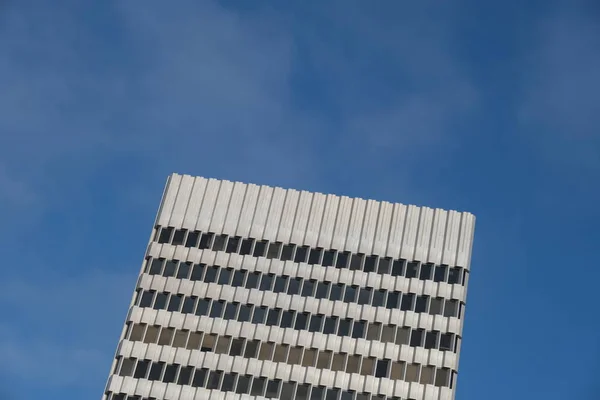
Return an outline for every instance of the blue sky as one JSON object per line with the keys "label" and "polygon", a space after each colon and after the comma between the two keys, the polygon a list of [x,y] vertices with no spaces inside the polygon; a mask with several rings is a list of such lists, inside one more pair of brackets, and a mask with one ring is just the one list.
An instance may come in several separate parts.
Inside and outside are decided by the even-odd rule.
{"label": "blue sky", "polygon": [[598,308],[600,226],[600,6],[595,1],[416,2],[382,1],[197,1],[165,2],[153,1],[53,2],[0,0],[0,217],[6,225],[0,231],[2,261],[0,285],[0,399],[93,399],[101,396],[166,177],[173,172],[469,211],[478,216],[457,395],[458,400],[542,399],[600,399],[600,315]]}

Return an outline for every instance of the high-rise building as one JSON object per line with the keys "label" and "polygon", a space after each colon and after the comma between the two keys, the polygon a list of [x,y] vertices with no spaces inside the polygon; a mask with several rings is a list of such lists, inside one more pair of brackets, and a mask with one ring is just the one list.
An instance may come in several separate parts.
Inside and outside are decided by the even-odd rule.
{"label": "high-rise building", "polygon": [[454,400],[475,219],[472,214],[249,184],[175,174],[169,177],[102,400],[279,399],[360,400],[422,399]]}

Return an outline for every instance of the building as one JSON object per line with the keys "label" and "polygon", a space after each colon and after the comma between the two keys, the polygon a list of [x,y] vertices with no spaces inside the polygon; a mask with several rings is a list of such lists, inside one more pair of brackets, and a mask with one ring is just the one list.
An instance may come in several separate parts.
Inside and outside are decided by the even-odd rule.
{"label": "building", "polygon": [[187,399],[314,399],[329,400],[454,399],[475,218],[473,214],[314,193],[174,174],[168,180],[111,370],[103,400]]}

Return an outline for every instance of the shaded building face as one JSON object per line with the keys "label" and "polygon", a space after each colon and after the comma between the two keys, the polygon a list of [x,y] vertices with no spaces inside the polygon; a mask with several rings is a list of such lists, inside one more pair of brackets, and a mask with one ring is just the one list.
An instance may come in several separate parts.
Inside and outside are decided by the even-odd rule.
{"label": "shaded building face", "polygon": [[168,181],[103,399],[108,400],[226,398],[235,398],[312,399],[329,400],[454,399],[474,224],[472,214],[207,179],[172,175]]}

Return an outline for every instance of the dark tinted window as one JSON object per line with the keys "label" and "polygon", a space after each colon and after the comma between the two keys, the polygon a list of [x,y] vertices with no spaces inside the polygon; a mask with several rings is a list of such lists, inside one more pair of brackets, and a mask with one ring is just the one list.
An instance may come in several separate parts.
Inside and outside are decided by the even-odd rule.
{"label": "dark tinted window", "polygon": [[205,276],[204,278],[204,282],[208,283],[212,283],[216,281],[217,274],[218,270],[218,267],[214,266],[213,266],[206,268]]}
{"label": "dark tinted window", "polygon": [[187,279],[189,276],[191,268],[191,264],[190,263],[180,262],[179,265],[177,273],[177,278],[180,279]]}
{"label": "dark tinted window", "polygon": [[295,329],[300,330],[306,329],[307,324],[308,320],[308,314],[306,313],[298,313],[296,317],[295,325]]}
{"label": "dark tinted window", "polygon": [[247,238],[249,239],[243,239],[240,248],[240,254],[243,255],[247,255],[251,254],[253,239]]}
{"label": "dark tinted window", "polygon": [[336,285],[331,285],[331,289],[330,293],[329,298],[332,301],[336,301],[341,300],[343,285],[341,284],[334,284]]}
{"label": "dark tinted window", "polygon": [[432,298],[430,302],[430,305],[429,314],[436,315],[442,314],[441,313],[443,303],[443,299],[439,298]]}
{"label": "dark tinted window", "polygon": [[170,243],[170,239],[172,232],[172,228],[162,228],[160,234],[158,242],[161,243]]}
{"label": "dark tinted window", "polygon": [[176,261],[172,260],[168,260],[170,261],[166,261],[165,266],[164,273],[163,271],[163,276],[167,277],[171,277],[175,275],[176,265]]}
{"label": "dark tinted window", "polygon": [[175,381],[175,377],[177,373],[177,370],[179,366],[178,364],[172,364],[166,366],[164,375],[162,381],[166,383],[172,383]]}
{"label": "dark tinted window", "polygon": [[382,359],[384,360],[378,360],[376,366],[375,373],[375,377],[378,378],[383,378],[388,376],[389,362],[389,360]]}
{"label": "dark tinted window", "polygon": [[294,315],[294,311],[288,310],[282,312],[282,318],[280,326],[282,328],[288,328],[292,327],[292,324]]}
{"label": "dark tinted window", "polygon": [[444,316],[447,317],[456,317],[458,314],[458,304],[456,300],[446,300],[444,310]]}
{"label": "dark tinted window", "polygon": [[206,379],[207,373],[208,372],[206,369],[202,368],[203,369],[196,369],[192,383],[192,386],[197,387],[203,387]]}
{"label": "dark tinted window", "polygon": [[460,277],[461,269],[456,267],[455,268],[451,268],[449,271],[448,282],[450,284],[458,284],[460,281]]}
{"label": "dark tinted window", "polygon": [[184,243],[185,235],[186,231],[184,230],[176,230],[174,234],[172,244],[175,245],[181,245]]}
{"label": "dark tinted window", "polygon": [[321,330],[321,326],[323,322],[323,316],[321,315],[312,315],[310,320],[309,329],[310,332],[320,332]]}
{"label": "dark tinted window", "polygon": [[324,392],[324,388],[315,386],[312,388],[310,400],[322,400],[323,398]]}
{"label": "dark tinted window", "polygon": [[355,286],[346,286],[345,290],[344,301],[344,302],[348,303],[350,302],[354,302],[356,298],[356,291],[357,291]]}
{"label": "dark tinted window", "polygon": [[247,394],[249,390],[251,380],[251,376],[239,376],[236,388],[236,393],[241,394]]}
{"label": "dark tinted window", "polygon": [[415,278],[417,277],[418,269],[419,265],[418,262],[409,262],[407,265],[406,275],[404,275],[408,278]]}
{"label": "dark tinted window", "polygon": [[317,248],[313,248],[310,252],[308,264],[320,264],[321,255],[322,253],[322,249]]}
{"label": "dark tinted window", "polygon": [[201,237],[199,247],[201,249],[208,249],[210,248],[213,236],[213,234],[211,233],[203,233]]}
{"label": "dark tinted window", "polygon": [[236,303],[227,303],[226,307],[225,308],[224,319],[227,320],[234,320],[237,312],[237,308],[238,304]]}
{"label": "dark tinted window", "polygon": [[217,235],[219,236],[215,236],[214,242],[212,248],[213,251],[220,251],[224,250],[226,241],[227,239],[227,235]]}
{"label": "dark tinted window", "polygon": [[261,257],[265,255],[267,244],[269,242],[265,241],[260,241],[255,243],[253,255],[255,257]]}
{"label": "dark tinted window", "polygon": [[395,276],[401,276],[405,273],[403,273],[404,265],[404,260],[395,260],[393,261],[392,270],[392,275]]}
{"label": "dark tinted window", "polygon": [[241,305],[240,307],[239,314],[237,320],[240,322],[246,322],[250,321],[250,317],[252,310],[252,305],[247,304],[245,305]]}
{"label": "dark tinted window", "polygon": [[435,266],[434,277],[434,281],[436,282],[440,282],[445,281],[446,267],[447,266],[439,265],[437,266]]}
{"label": "dark tinted window", "polygon": [[414,294],[405,294],[402,296],[401,305],[401,310],[404,311],[412,310],[413,307],[412,303],[413,305]]}
{"label": "dark tinted window", "polygon": [[385,290],[378,290],[373,293],[373,297],[372,306],[376,307],[380,307],[384,305],[385,294]]}
{"label": "dark tinted window", "polygon": [[327,391],[325,399],[328,400],[337,400],[339,399],[340,389],[334,388],[328,388]]}
{"label": "dark tinted window", "polygon": [[349,319],[344,319],[339,321],[338,334],[340,336],[348,336],[350,332],[351,320]]}
{"label": "dark tinted window", "polygon": [[191,280],[196,281],[202,280],[205,265],[203,264],[194,264],[192,268]]}
{"label": "dark tinted window", "polygon": [[258,272],[253,272],[255,273],[248,274],[245,287],[248,289],[253,289],[258,287],[258,282],[260,275]]}
{"label": "dark tinted window", "polygon": [[355,321],[352,333],[352,338],[363,338],[365,333],[365,322],[363,321]]}
{"label": "dark tinted window", "polygon": [[271,326],[273,326],[278,325],[279,317],[281,310],[279,309],[270,309],[268,312],[266,325]]}
{"label": "dark tinted window", "polygon": [[290,279],[289,284],[287,291],[287,294],[292,295],[300,294],[299,293],[300,287],[302,280],[301,278],[293,278],[295,279]]}
{"label": "dark tinted window", "polygon": [[258,350],[258,347],[260,342],[257,340],[247,341],[244,354],[244,358],[256,358]]}
{"label": "dark tinted window", "polygon": [[144,360],[139,360],[136,367],[133,377],[137,379],[144,378],[145,378],[147,372],[150,364],[150,361]]}
{"label": "dark tinted window", "polygon": [[153,308],[156,310],[163,309],[166,307],[166,303],[168,295],[165,293],[157,293]]}
{"label": "dark tinted window", "polygon": [[167,311],[174,312],[180,311],[179,310],[183,299],[183,295],[171,295],[168,306]]}
{"label": "dark tinted window", "polygon": [[348,264],[349,254],[348,252],[342,252],[344,253],[339,252],[337,256],[336,265],[337,268],[346,268]]}
{"label": "dark tinted window", "polygon": [[315,284],[314,281],[310,280],[305,280],[302,288],[302,292],[301,295],[304,296],[312,296],[314,289]]}
{"label": "dark tinted window", "polygon": [[225,285],[229,284],[233,270],[228,268],[224,269],[221,269],[218,280],[218,284]]}
{"label": "dark tinted window", "polygon": [[386,307],[386,308],[390,309],[394,309],[398,308],[399,299],[400,295],[398,292],[390,292],[387,294]]}
{"label": "dark tinted window", "polygon": [[389,258],[383,258],[379,260],[377,271],[380,274],[388,274],[390,273],[391,259]]}
{"label": "dark tinted window", "polygon": [[148,378],[148,380],[153,381],[159,380],[161,376],[162,371],[164,364],[162,363],[157,362],[153,362],[151,366],[150,372]]}
{"label": "dark tinted window", "polygon": [[207,389],[215,389],[219,388],[219,385],[222,373],[221,371],[211,371],[209,374],[207,385]]}
{"label": "dark tinted window", "polygon": [[281,260],[284,261],[292,260],[294,245],[292,244],[286,244],[288,245],[284,245],[282,251]]}
{"label": "dark tinted window", "polygon": [[315,297],[318,299],[322,299],[327,298],[329,289],[329,283],[327,282],[318,282]]}
{"label": "dark tinted window", "polygon": [[262,278],[260,284],[260,290],[266,291],[270,290],[273,284],[274,276],[273,274],[269,274],[265,275],[262,275]]}
{"label": "dark tinted window", "polygon": [[237,253],[239,245],[240,245],[240,237],[230,237],[228,243],[227,242],[226,252],[229,253]]}
{"label": "dark tinted window", "polygon": [[373,255],[371,256],[366,257],[365,262],[364,268],[364,272],[374,272],[376,267],[377,258],[378,257]]}
{"label": "dark tinted window", "polygon": [[198,316],[207,315],[208,313],[208,309],[210,304],[210,300],[205,298],[199,300],[198,305],[196,311],[196,315]]}
{"label": "dark tinted window", "polygon": [[187,238],[185,246],[188,247],[196,247],[198,243],[199,236],[199,232],[195,231],[191,232],[189,232]]}
{"label": "dark tinted window", "polygon": [[337,321],[337,317],[326,317],[324,325],[323,332],[325,334],[335,334],[336,330]]}
{"label": "dark tinted window", "polygon": [[372,289],[370,288],[361,288],[359,292],[358,303],[358,304],[363,305],[371,304],[370,303]]}
{"label": "dark tinted window", "polygon": [[285,292],[286,282],[287,284],[287,277],[285,276],[276,276],[273,291],[276,293],[281,293]]}
{"label": "dark tinted window", "polygon": [[422,264],[421,267],[419,278],[421,280],[427,280],[431,279],[432,269],[433,271],[433,266],[430,264]]}
{"label": "dark tinted window", "polygon": [[256,324],[260,324],[264,323],[265,318],[267,310],[264,306],[259,308],[255,308],[252,320],[252,323]]}
{"label": "dark tinted window", "polygon": [[443,351],[452,351],[452,334],[448,333],[444,333],[440,335],[440,344],[439,349]]}
{"label": "dark tinted window", "polygon": [[162,270],[164,259],[153,259],[150,266],[149,273],[152,275],[160,275]]}
{"label": "dark tinted window", "polygon": [[280,380],[269,380],[267,384],[266,395],[268,397],[277,397],[279,390],[279,389],[281,382]]}
{"label": "dark tinted window", "polygon": [[235,287],[239,287],[243,285],[245,275],[245,271],[241,270],[236,270],[233,275],[232,286]]}
{"label": "dark tinted window", "polygon": [[242,354],[243,347],[245,340],[240,338],[233,339],[231,347],[229,354],[231,356],[241,356]]}
{"label": "dark tinted window", "polygon": [[197,298],[193,296],[189,297],[185,297],[183,306],[182,311],[182,313],[189,314],[193,313],[194,311],[195,302]]}
{"label": "dark tinted window", "polygon": [[436,348],[437,338],[437,332],[435,331],[431,331],[426,333],[425,340],[425,348],[428,349],[432,349]]}
{"label": "dark tinted window", "polygon": [[212,307],[210,313],[210,317],[213,318],[220,318],[223,312],[224,305],[224,301],[216,301],[212,303]]}
{"label": "dark tinted window", "polygon": [[264,392],[265,388],[266,380],[265,378],[256,378],[256,376],[253,380],[250,395],[261,396]]}
{"label": "dark tinted window", "polygon": [[300,263],[301,262],[306,262],[307,257],[309,248],[306,246],[302,246],[304,247],[299,247],[296,249],[296,253],[294,258],[294,262]]}
{"label": "dark tinted window", "polygon": [[361,254],[352,254],[350,262],[350,269],[353,270],[360,270],[361,268],[363,255]]}
{"label": "dark tinted window", "polygon": [[282,246],[282,244],[278,242],[271,242],[269,246],[267,254],[267,258],[272,259],[278,259],[279,257],[280,250]]}
{"label": "dark tinted window", "polygon": [[415,312],[420,313],[426,312],[427,308],[427,304],[428,298],[427,296],[417,296],[415,308]]}
{"label": "dark tinted window", "polygon": [[325,266],[332,266],[333,264],[334,259],[335,255],[335,250],[328,250],[330,251],[326,251],[323,256],[323,260],[322,265]]}
{"label": "dark tinted window", "polygon": [[224,392],[233,391],[236,375],[237,374],[224,374],[223,381],[221,387],[221,391]]}
{"label": "dark tinted window", "polygon": [[410,340],[410,346],[415,347],[421,346],[423,339],[423,330],[417,329],[413,329],[412,332]]}
{"label": "dark tinted window", "polygon": [[154,292],[148,291],[144,291],[142,294],[139,305],[141,307],[150,307],[154,296]]}

